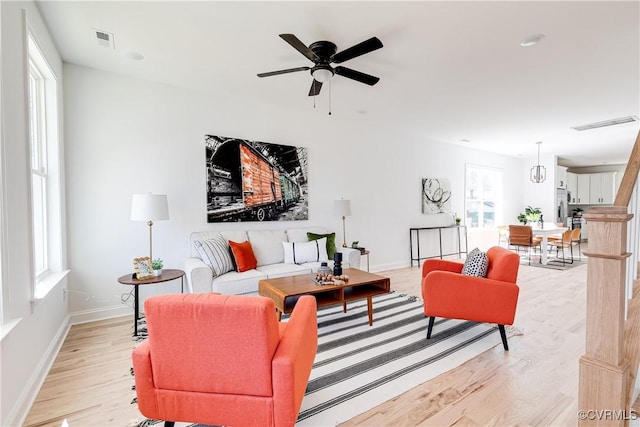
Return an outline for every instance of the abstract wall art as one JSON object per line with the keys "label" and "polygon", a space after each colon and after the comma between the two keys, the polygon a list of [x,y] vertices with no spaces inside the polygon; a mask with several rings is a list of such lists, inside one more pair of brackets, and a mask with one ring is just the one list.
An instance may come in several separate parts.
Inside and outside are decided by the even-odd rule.
{"label": "abstract wall art", "polygon": [[445,178],[422,178],[422,214],[433,214],[446,213],[451,214],[451,188],[449,180]]}

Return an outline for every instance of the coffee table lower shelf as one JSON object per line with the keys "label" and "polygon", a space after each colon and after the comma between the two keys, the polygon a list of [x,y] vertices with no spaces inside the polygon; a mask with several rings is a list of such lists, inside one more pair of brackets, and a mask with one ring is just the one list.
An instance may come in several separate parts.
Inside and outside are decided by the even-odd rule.
{"label": "coffee table lower shelf", "polygon": [[259,282],[259,294],[272,299],[275,304],[279,321],[283,313],[290,314],[301,295],[313,295],[316,299],[318,307],[343,304],[343,312],[347,312],[347,302],[367,298],[369,325],[373,325],[373,316],[372,297],[390,292],[390,278],[381,276],[355,269],[345,269],[343,273],[349,276],[349,281],[343,285],[318,285],[311,279],[315,276],[311,274],[271,279],[264,279]]}

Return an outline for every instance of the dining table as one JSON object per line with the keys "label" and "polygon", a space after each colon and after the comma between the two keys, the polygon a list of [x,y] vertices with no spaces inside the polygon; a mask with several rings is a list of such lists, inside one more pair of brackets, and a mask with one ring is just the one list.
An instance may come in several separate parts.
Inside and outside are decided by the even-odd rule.
{"label": "dining table", "polygon": [[534,236],[538,236],[542,238],[541,245],[541,262],[544,266],[548,264],[548,237],[552,235],[561,234],[569,228],[567,227],[559,226],[555,224],[551,223],[545,223],[542,228],[538,225],[532,227],[532,231]]}

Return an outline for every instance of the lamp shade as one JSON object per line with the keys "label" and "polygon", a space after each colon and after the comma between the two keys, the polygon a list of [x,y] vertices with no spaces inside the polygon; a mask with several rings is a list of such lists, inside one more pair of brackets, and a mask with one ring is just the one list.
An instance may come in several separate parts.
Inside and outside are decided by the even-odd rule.
{"label": "lamp shade", "polygon": [[167,196],[148,193],[146,194],[134,194],[132,199],[131,214],[131,220],[138,221],[163,220],[168,220],[169,218]]}
{"label": "lamp shade", "polygon": [[335,213],[339,216],[344,216],[342,217],[351,216],[351,207],[350,200],[340,199],[342,200],[338,200],[334,201],[334,207]]}

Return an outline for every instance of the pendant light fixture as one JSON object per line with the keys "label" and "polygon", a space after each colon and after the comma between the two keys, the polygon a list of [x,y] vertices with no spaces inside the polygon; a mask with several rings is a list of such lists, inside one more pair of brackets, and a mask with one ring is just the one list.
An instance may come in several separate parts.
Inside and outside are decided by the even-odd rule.
{"label": "pendant light fixture", "polygon": [[536,143],[538,146],[538,160],[537,165],[532,167],[530,173],[530,180],[534,183],[543,183],[546,178],[546,168],[540,164],[540,145],[542,143],[541,141]]}

